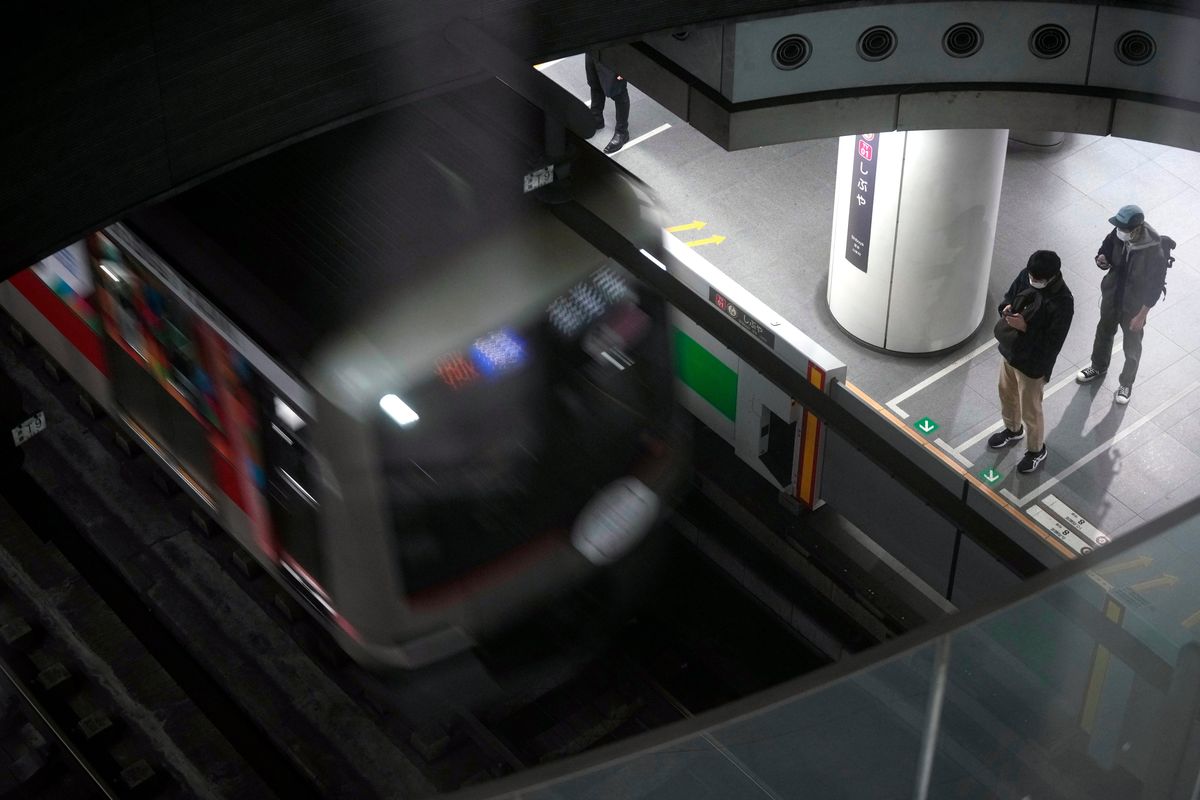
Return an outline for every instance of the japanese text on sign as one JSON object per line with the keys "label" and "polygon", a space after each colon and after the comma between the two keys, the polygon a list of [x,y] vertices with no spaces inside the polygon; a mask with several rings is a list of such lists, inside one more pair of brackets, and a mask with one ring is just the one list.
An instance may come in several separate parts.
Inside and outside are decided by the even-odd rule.
{"label": "japanese text on sign", "polygon": [[712,303],[727,316],[772,349],[774,348],[775,336],[767,327],[729,300],[722,294],[710,286],[709,291],[709,298]]}
{"label": "japanese text on sign", "polygon": [[846,259],[863,272],[867,271],[875,185],[876,166],[878,159],[880,142],[875,134],[861,134],[856,137],[851,196],[847,225]]}

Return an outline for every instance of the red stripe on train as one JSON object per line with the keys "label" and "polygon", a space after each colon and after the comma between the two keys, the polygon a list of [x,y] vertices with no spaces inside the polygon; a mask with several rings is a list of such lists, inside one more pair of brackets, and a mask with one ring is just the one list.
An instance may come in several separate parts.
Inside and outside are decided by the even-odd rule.
{"label": "red stripe on train", "polygon": [[89,325],[70,308],[29,268],[9,278],[10,283],[81,353],[104,375],[109,375],[99,336]]}

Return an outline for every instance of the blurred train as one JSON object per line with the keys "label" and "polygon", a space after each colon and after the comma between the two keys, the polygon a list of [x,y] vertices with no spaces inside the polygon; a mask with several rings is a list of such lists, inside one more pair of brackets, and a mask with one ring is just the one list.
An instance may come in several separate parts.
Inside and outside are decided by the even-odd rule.
{"label": "blurred train", "polygon": [[[11,279],[0,290],[0,305],[80,386],[85,402],[98,405],[315,614],[357,661],[377,667],[417,667],[460,651],[636,551],[661,519],[681,483],[687,454],[680,408],[674,401],[666,306],[619,264],[583,240],[522,186],[542,147],[542,116],[497,82],[487,82],[359,121],[280,150],[107,227]],[[661,229],[650,194],[610,160],[577,143],[569,195],[650,254],[661,248]]]}

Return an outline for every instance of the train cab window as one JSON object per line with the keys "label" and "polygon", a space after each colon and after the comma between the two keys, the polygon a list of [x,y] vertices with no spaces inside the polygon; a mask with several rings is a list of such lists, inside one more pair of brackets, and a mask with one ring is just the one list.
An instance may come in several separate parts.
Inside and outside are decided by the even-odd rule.
{"label": "train cab window", "polygon": [[425,381],[382,399],[377,433],[405,588],[410,595],[458,579],[543,536],[569,530],[576,514],[598,489],[628,472],[643,454],[644,435],[670,415],[670,372],[666,362],[665,311],[658,299],[641,296],[630,279],[613,266],[599,272],[532,311],[527,319],[484,335],[439,358]]}

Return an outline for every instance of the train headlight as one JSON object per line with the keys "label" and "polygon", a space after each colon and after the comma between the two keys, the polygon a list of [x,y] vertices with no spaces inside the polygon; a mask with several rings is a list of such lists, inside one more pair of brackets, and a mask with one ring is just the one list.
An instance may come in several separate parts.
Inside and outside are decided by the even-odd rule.
{"label": "train headlight", "polygon": [[395,394],[388,394],[381,398],[379,402],[380,407],[401,427],[407,427],[420,419],[418,413]]}
{"label": "train headlight", "polygon": [[610,484],[598,493],[581,512],[571,532],[571,544],[589,560],[598,565],[610,563],[627,554],[652,528],[661,511],[661,502],[657,494],[638,479],[627,475]]}

